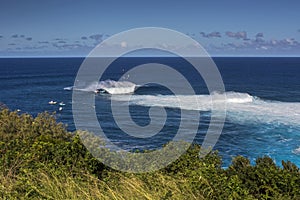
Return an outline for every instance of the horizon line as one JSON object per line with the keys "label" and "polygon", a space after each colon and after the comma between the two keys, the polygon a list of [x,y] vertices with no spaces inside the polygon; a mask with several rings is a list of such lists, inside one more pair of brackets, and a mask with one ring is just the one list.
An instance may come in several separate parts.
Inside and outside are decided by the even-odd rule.
{"label": "horizon line", "polygon": [[[245,58],[249,57],[250,58],[256,58],[254,57],[261,58],[300,58],[300,55],[216,55],[210,56],[212,55],[204,56],[206,55],[202,56],[201,57],[207,57],[216,58],[220,57],[225,58],[225,57],[232,58],[239,58],[237,57]],[[56,55],[58,56],[0,56],[0,59],[5,58],[86,58],[89,56],[62,56]],[[138,55],[134,56],[121,56],[121,58],[145,58],[149,57],[156,58],[177,58],[181,56],[179,56],[153,55],[152,56],[146,55]],[[107,58],[116,57],[114,56],[108,56],[104,57],[98,56],[100,57],[89,57],[92,58]],[[196,57],[200,57],[201,56],[186,56],[190,58]]]}

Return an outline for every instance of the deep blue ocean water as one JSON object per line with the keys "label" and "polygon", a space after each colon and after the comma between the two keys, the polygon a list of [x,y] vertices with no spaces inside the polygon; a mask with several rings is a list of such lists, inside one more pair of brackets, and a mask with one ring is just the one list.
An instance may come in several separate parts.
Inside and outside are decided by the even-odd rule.
{"label": "deep blue ocean water", "polygon": [[[289,160],[295,163],[300,167],[300,58],[213,58],[222,76],[228,96],[233,99],[228,105],[226,121],[221,136],[214,149],[218,150],[226,166],[230,163],[232,156],[243,155],[254,161],[257,157],[266,155],[271,156],[279,166],[282,160]],[[0,63],[0,102],[4,103],[12,110],[21,109],[20,113],[28,113],[35,115],[43,111],[56,112],[57,120],[66,124],[70,132],[75,130],[72,113],[72,90],[77,72],[84,58],[1,58]],[[82,91],[82,95],[95,95],[95,106],[100,124],[107,133],[107,137],[116,144],[126,149],[145,148],[157,148],[172,139],[176,133],[180,119],[180,109],[171,105],[172,100],[170,91],[163,87],[155,85],[139,88],[135,93],[129,107],[132,119],[139,125],[143,126],[156,121],[149,122],[149,106],[166,106],[168,117],[165,125],[159,134],[151,138],[137,139],[130,137],[119,130],[110,113],[109,107],[112,99],[120,102],[120,106],[124,105],[121,97],[117,99],[109,95],[94,94],[92,90]],[[184,73],[186,63],[174,58],[122,58],[115,62],[113,68],[105,74],[104,80],[109,79],[115,80],[129,67],[145,63],[156,62],[175,66]],[[210,120],[209,112],[205,110],[201,112],[199,129],[194,141],[201,144]],[[190,80],[195,82],[199,90],[199,95],[207,95],[207,90],[203,82],[197,78],[193,79],[192,73],[186,72],[186,76],[192,76]],[[65,103],[60,112],[59,105],[49,105],[50,100]],[[193,110],[193,102],[189,102],[187,96],[186,103],[188,109]],[[190,119],[190,123],[194,123],[194,119]],[[188,129],[186,134],[190,134]]]}

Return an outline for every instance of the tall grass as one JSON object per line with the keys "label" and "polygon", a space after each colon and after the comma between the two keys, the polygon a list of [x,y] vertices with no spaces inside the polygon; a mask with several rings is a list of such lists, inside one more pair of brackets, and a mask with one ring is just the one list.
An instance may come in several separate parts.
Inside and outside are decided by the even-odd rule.
{"label": "tall grass", "polygon": [[[61,173],[58,175],[50,169],[44,168],[21,176],[19,175],[12,177],[0,175],[0,192],[3,199],[17,199],[21,198],[28,199],[51,199],[55,200],[76,199],[105,199],[109,200],[114,199],[145,199],[149,200],[156,199],[206,199],[198,193],[200,192],[195,193],[190,189],[188,180],[184,179],[178,179],[158,173],[147,177],[145,176],[140,177],[132,174],[124,174],[116,172],[110,173],[106,180],[102,180],[92,175],[83,173],[77,176],[72,176],[67,172]],[[146,177],[147,181],[143,181]]]}
{"label": "tall grass", "polygon": [[78,134],[67,132],[63,124],[56,123],[55,118],[47,113],[40,114],[35,118],[27,114],[20,115],[16,112],[11,112],[3,109],[0,113],[0,199],[51,199],[55,200],[66,199],[141,199],[157,199],[161,200],[172,199],[271,199],[300,199],[300,171],[298,167],[289,161],[282,161],[282,168],[278,167],[270,157],[257,158],[255,166],[251,165],[249,159],[239,156],[233,159],[232,164],[226,169],[222,169],[222,161],[216,152],[211,152],[204,158],[199,158],[200,145],[193,145],[177,160],[165,168],[151,173],[137,174],[119,172],[107,167],[91,155],[82,143]]}

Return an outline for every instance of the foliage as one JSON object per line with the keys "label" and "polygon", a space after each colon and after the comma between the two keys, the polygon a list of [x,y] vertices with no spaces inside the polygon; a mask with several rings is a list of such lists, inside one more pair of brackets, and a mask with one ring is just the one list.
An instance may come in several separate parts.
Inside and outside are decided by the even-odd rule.
{"label": "foliage", "polygon": [[[27,114],[20,114],[3,109],[0,113],[0,198],[5,199],[126,199],[300,199],[300,172],[298,167],[289,161],[282,161],[282,168],[276,166],[272,159],[268,157],[257,158],[255,166],[251,165],[247,158],[240,156],[234,158],[231,165],[227,169],[222,168],[222,161],[217,152],[213,151],[203,158],[199,158],[200,145],[192,144],[187,151],[177,160],[163,169],[154,172],[137,174],[120,172],[104,166],[101,162],[94,158],[81,142],[79,135],[90,139],[88,133],[81,131],[73,133],[67,132],[63,124],[57,123],[54,116],[47,113],[40,114],[35,118]],[[130,157],[126,163],[130,170],[131,162]],[[85,140],[93,146],[93,140]]]}
{"label": "foliage", "polygon": [[33,171],[41,167],[46,166],[54,170],[59,169],[68,171],[75,174],[78,170],[100,175],[103,170],[105,166],[92,156],[81,142],[79,136],[67,132],[63,124],[59,123],[56,123],[54,116],[47,113],[40,114],[35,118],[27,114],[18,115],[18,112],[11,112],[7,110],[3,110],[0,114],[0,170],[6,175],[11,175]]}

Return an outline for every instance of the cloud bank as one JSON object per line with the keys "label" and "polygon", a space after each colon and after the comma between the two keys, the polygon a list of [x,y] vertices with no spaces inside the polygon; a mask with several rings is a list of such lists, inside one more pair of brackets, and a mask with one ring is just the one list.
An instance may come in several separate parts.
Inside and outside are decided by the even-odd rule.
{"label": "cloud bank", "polygon": [[[293,54],[300,55],[300,42],[296,39],[292,37],[278,38],[270,38],[263,32],[252,33],[245,31],[231,31],[222,32],[218,31],[208,32],[200,32],[197,34],[191,33],[187,34],[200,42],[204,41],[203,46],[209,53],[216,54],[242,54],[246,55],[250,53],[260,55],[276,53],[281,54]],[[78,38],[68,39],[61,37],[40,40],[20,33],[16,33],[11,35],[0,35],[0,56],[9,53],[18,55],[34,53],[45,53],[63,55],[67,54],[76,55],[86,55],[98,44],[110,35],[103,33],[98,33],[87,36],[78,36]],[[125,41],[120,44],[120,48],[126,48],[128,44]]]}
{"label": "cloud bank", "polygon": [[207,33],[207,34],[204,32],[200,32],[200,35],[202,35],[202,37],[209,38],[221,38],[222,37],[220,32],[214,31],[216,32]]}
{"label": "cloud bank", "polygon": [[242,31],[236,32],[227,31],[225,34],[227,34],[225,35],[231,38],[240,39],[248,40],[246,39],[248,39],[247,37],[247,33],[246,31]]}

